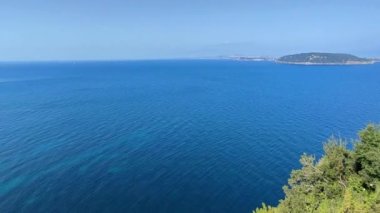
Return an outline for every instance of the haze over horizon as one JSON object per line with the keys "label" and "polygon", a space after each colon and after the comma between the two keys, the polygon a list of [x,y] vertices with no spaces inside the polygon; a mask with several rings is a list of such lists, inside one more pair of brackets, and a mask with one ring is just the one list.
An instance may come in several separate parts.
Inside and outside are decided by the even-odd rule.
{"label": "haze over horizon", "polygon": [[107,60],[211,57],[231,55],[259,55],[278,56],[301,52],[330,52],[349,53],[361,56],[380,56],[380,27],[380,2],[375,0],[360,1],[348,1],[338,0],[333,2],[325,0],[311,2],[298,0],[287,1],[273,0],[265,1],[233,0],[185,1],[164,0],[158,1],[138,0],[114,0],[50,1],[35,0],[25,1],[10,1],[0,0],[1,5],[0,12],[0,61],[37,60]]}

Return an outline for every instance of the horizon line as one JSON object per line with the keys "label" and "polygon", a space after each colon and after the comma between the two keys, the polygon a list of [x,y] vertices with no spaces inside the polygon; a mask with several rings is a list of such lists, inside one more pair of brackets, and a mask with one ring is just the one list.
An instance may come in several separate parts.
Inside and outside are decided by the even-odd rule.
{"label": "horizon line", "polygon": [[[238,57],[260,57],[271,58],[276,59],[282,57],[282,56],[266,55],[268,54],[263,55],[257,54],[253,55],[243,54],[230,54],[228,55],[211,56],[183,57],[174,57],[152,58],[121,58],[113,59],[109,58],[101,59],[102,58],[96,59],[97,58],[89,59],[25,59],[3,60],[0,59],[0,63],[35,63],[42,62],[46,63],[53,62],[111,62],[134,61],[149,61],[172,60],[227,60],[232,59]],[[311,52],[290,53],[283,56],[296,54],[307,53],[322,53],[345,54],[350,54],[352,53],[332,52],[310,51]],[[380,59],[380,55],[376,56],[359,56],[355,54],[351,54],[360,57],[370,59]]]}

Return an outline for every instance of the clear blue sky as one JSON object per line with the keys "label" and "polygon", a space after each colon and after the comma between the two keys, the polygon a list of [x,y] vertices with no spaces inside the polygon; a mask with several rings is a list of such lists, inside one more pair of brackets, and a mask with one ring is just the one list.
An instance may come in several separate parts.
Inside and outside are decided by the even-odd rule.
{"label": "clear blue sky", "polygon": [[46,0],[0,0],[0,60],[66,60],[172,58],[214,56],[238,54],[243,55],[280,55],[290,53],[315,51],[352,53],[364,56],[380,56],[380,0],[243,0]]}

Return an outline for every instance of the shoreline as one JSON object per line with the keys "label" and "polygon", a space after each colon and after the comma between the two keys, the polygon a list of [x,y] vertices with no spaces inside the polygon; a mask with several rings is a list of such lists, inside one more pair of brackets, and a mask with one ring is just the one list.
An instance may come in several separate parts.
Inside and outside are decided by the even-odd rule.
{"label": "shoreline", "polygon": [[322,63],[304,62],[288,62],[275,60],[274,62],[280,64],[284,64],[301,65],[309,66],[322,65],[348,65],[346,66],[353,65],[369,65],[377,63],[375,62],[377,61],[360,62],[355,62],[337,63]]}

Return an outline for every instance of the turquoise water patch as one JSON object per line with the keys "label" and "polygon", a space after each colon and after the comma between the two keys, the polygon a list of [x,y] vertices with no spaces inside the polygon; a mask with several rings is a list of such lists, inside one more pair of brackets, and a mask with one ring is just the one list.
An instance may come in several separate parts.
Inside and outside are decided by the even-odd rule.
{"label": "turquoise water patch", "polygon": [[9,180],[5,182],[1,182],[0,185],[0,196],[3,196],[15,189],[23,183],[26,178],[24,177],[22,177],[18,176],[20,177],[15,177],[10,180]]}

